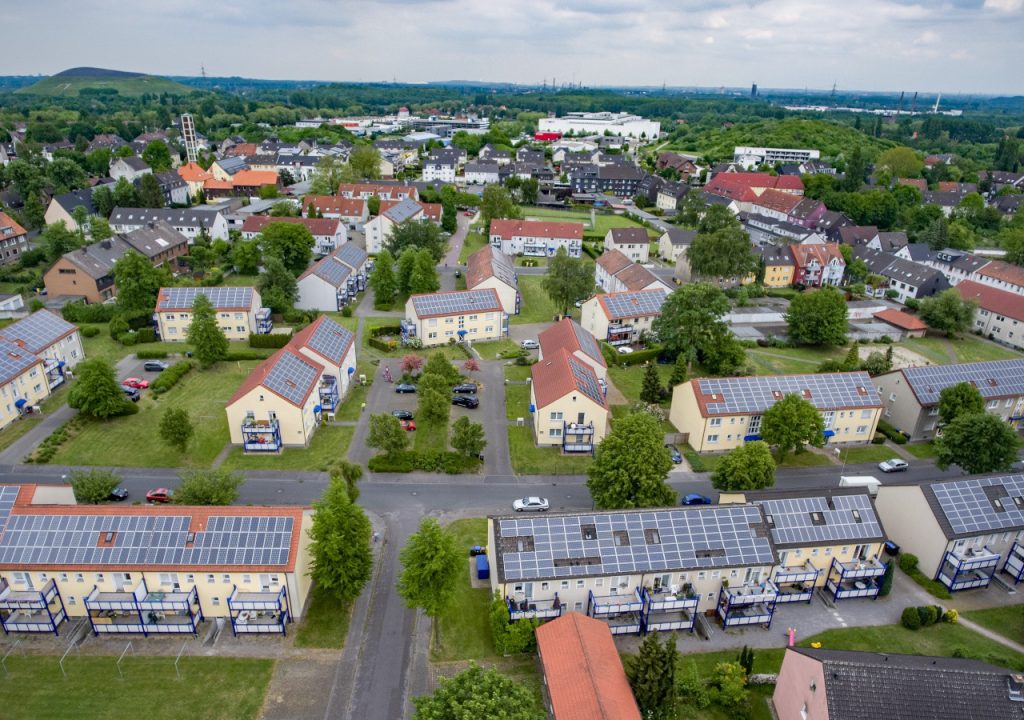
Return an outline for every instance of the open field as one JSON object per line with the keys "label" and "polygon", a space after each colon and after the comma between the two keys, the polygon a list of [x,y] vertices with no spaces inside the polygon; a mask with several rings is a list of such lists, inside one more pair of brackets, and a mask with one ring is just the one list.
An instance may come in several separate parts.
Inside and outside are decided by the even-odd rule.
{"label": "open field", "polygon": [[352,604],[343,603],[322,590],[317,586],[313,586],[306,610],[296,629],[295,642],[297,647],[320,648],[334,648],[339,649],[344,647],[352,612]]}
{"label": "open field", "polygon": [[[114,340],[109,333],[108,324],[104,323],[97,324],[79,323],[80,328],[91,326],[98,328],[101,333],[91,338],[82,337],[83,347],[87,359],[101,358],[114,365],[123,358],[141,351],[162,351],[183,356],[188,351],[192,349],[187,343],[175,342],[160,342],[131,346],[124,346]],[[276,351],[275,349],[259,348],[252,348],[245,342],[229,342],[229,352],[237,352],[254,353],[268,357]]]}
{"label": "open field", "polygon": [[195,90],[178,82],[157,76],[141,75],[108,76],[103,74],[93,75],[56,75],[42,79],[32,85],[15,90],[16,94],[61,97],[77,97],[84,89],[111,90],[115,95],[135,97],[147,94],[158,95],[165,94],[186,96]]}
{"label": "open field", "polygon": [[[532,275],[520,275],[518,284],[521,297],[521,314],[511,316],[510,324],[548,323],[552,322],[555,315],[559,312],[542,286],[542,276]],[[578,309],[574,313],[578,318]]]}
{"label": "open field", "polygon": [[234,470],[320,471],[325,471],[332,462],[346,460],[348,448],[354,433],[354,427],[327,425],[316,429],[308,448],[285,448],[280,454],[268,453],[244,453],[240,447],[232,448],[221,467]]}
{"label": "open field", "polygon": [[875,463],[881,462],[896,456],[892,450],[882,445],[869,445],[842,449],[839,460],[851,464],[866,463],[870,462]]}

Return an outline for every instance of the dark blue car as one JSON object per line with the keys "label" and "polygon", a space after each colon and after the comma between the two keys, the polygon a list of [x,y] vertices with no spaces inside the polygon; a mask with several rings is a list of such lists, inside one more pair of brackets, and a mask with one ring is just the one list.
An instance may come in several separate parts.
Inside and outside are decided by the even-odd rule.
{"label": "dark blue car", "polygon": [[692,493],[685,496],[681,499],[680,504],[689,506],[698,505],[708,505],[712,504],[711,498],[698,493]]}

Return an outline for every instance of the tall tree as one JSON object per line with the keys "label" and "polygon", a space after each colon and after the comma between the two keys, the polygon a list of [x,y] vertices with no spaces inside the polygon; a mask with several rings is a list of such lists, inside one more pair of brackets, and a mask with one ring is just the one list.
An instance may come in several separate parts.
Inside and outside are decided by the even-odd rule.
{"label": "tall tree", "polygon": [[399,256],[408,246],[420,250],[425,249],[429,250],[434,259],[435,263],[440,262],[444,256],[446,245],[446,239],[442,234],[439,227],[431,222],[407,222],[393,227],[384,246],[395,256]]}
{"label": "tall tree", "polygon": [[652,404],[656,404],[660,401],[663,390],[657,368],[656,363],[647,363],[642,380],[640,399],[644,402]]}
{"label": "tall tree", "polygon": [[589,469],[587,485],[596,506],[602,509],[617,509],[651,507],[674,504],[676,494],[665,482],[672,465],[671,458],[663,443],[663,436],[658,420],[648,413],[633,413],[616,421],[611,432],[597,447],[595,459]]}
{"label": "tall tree", "polygon": [[440,290],[440,283],[434,258],[429,250],[425,248],[417,251],[412,272],[409,277],[409,292],[414,294],[423,293],[432,293]]}
{"label": "tall tree", "polygon": [[62,220],[46,226],[40,234],[40,241],[46,253],[47,260],[52,263],[59,259],[63,255],[78,247],[78,237],[66,227],[65,222]]}
{"label": "tall tree", "polygon": [[263,271],[259,276],[257,284],[263,304],[277,312],[284,312],[292,308],[298,296],[298,290],[296,278],[277,256],[269,256],[266,260]]}
{"label": "tall tree", "polygon": [[444,232],[453,233],[457,230],[457,221],[458,213],[454,199],[451,196],[442,198],[442,213],[441,228]]}
{"label": "tall tree", "polygon": [[161,417],[159,425],[160,436],[165,443],[183,453],[194,435],[194,427],[187,411],[183,408],[168,408]]}
{"label": "tall tree", "polygon": [[98,504],[110,500],[112,492],[116,489],[121,480],[120,476],[112,471],[98,470],[77,470],[70,473],[67,482],[72,487],[76,502],[80,504]]}
{"label": "tall tree", "polygon": [[352,501],[344,479],[340,476],[333,476],[321,499],[313,504],[314,511],[310,533],[311,576],[318,586],[342,602],[350,602],[356,599],[371,577],[373,561],[371,546],[372,526],[363,509]]}
{"label": "tall tree", "polygon": [[747,443],[732,450],[722,458],[711,479],[713,486],[720,491],[732,491],[755,490],[771,487],[774,483],[775,463],[768,444],[762,441],[747,442]]}
{"label": "tall tree", "polygon": [[98,418],[104,419],[125,413],[130,404],[116,379],[113,366],[103,359],[95,358],[80,363],[75,370],[77,377],[69,392],[68,405],[87,415]]}
{"label": "tall tree", "polygon": [[646,635],[637,655],[628,657],[624,668],[643,718],[666,718],[674,716],[675,704],[675,674],[678,656],[674,634],[667,636],[663,643],[656,632]]}
{"label": "tall tree", "polygon": [[375,307],[389,309],[396,291],[396,285],[393,268],[394,262],[392,255],[388,250],[384,249],[376,257],[369,281],[370,285],[374,292],[375,298]]}
{"label": "tall tree", "polygon": [[351,151],[349,159],[349,167],[355,179],[360,180],[376,180],[380,178],[380,162],[381,158],[379,150],[371,145],[358,145]]}
{"label": "tall tree", "polygon": [[727,328],[721,319],[729,310],[729,302],[722,290],[716,286],[705,283],[682,285],[668,297],[662,307],[661,315],[654,320],[652,327],[667,351],[686,357],[688,373],[692,371],[692,365],[700,352],[721,335],[720,330]]}
{"label": "tall tree", "polygon": [[713,205],[701,207],[702,213],[697,224],[697,233],[703,235],[711,235],[721,230],[734,229],[741,229],[742,227],[739,221],[729,208],[723,205]]}
{"label": "tall tree", "polygon": [[139,200],[137,190],[125,177],[121,177],[115,184],[111,195],[116,207],[139,207]]}
{"label": "tall tree", "polygon": [[412,720],[475,720],[485,718],[497,720],[543,720],[547,714],[539,707],[534,693],[523,684],[515,682],[492,667],[484,670],[472,662],[469,667],[450,678],[441,678],[439,686],[432,694],[414,697],[413,702],[416,709]]}
{"label": "tall tree", "polygon": [[477,456],[482,452],[487,443],[482,424],[473,422],[466,416],[462,416],[455,421],[452,427],[452,433],[450,443],[453,449],[466,455]]}
{"label": "tall tree", "polygon": [[866,170],[866,164],[861,146],[858,144],[854,146],[849,159],[846,164],[846,170],[842,183],[842,190],[849,192],[855,192],[859,191],[863,184]]}
{"label": "tall tree", "polygon": [[582,258],[570,258],[564,247],[560,247],[550,261],[547,272],[541,280],[542,287],[563,316],[567,315],[575,302],[585,298],[592,293],[594,285],[593,272]]}
{"label": "tall tree", "polygon": [[399,555],[402,568],[397,585],[398,592],[408,607],[421,609],[434,620],[433,626],[436,630],[438,617],[451,606],[464,565],[462,556],[455,537],[449,530],[442,528],[434,518],[424,518]]}
{"label": "tall tree", "polygon": [[93,216],[89,219],[90,233],[91,241],[100,241],[108,239],[113,236],[113,232],[108,221],[105,217],[97,216]]}
{"label": "tall tree", "polygon": [[366,443],[368,447],[376,449],[388,456],[395,457],[408,447],[408,439],[397,418],[388,413],[371,415]]}
{"label": "tall tree", "polygon": [[981,394],[975,386],[967,382],[961,382],[942,389],[939,395],[938,409],[940,420],[943,425],[949,424],[961,416],[985,412],[985,401]]}
{"label": "tall tree", "polygon": [[201,505],[224,506],[233,504],[238,498],[240,488],[244,481],[243,475],[221,468],[211,469],[195,470],[182,473],[180,484],[174,492],[174,502],[183,505]]}
{"label": "tall tree", "polygon": [[994,414],[984,412],[958,415],[952,422],[944,425],[942,435],[934,441],[937,466],[943,470],[954,464],[958,466],[967,474],[978,474],[1009,471],[1017,458],[1019,439],[1013,427]]}
{"label": "tall tree", "polygon": [[345,173],[345,164],[335,156],[325,156],[318,161],[311,180],[310,193],[316,195],[333,195],[337,193]]}
{"label": "tall tree", "polygon": [[154,267],[149,259],[131,249],[116,260],[113,270],[117,291],[117,304],[120,309],[127,311],[149,311],[154,310],[160,287],[172,285],[170,273],[162,267]]}
{"label": "tall tree", "polygon": [[758,265],[758,257],[754,254],[749,236],[741,229],[730,227],[717,230],[710,234],[698,234],[689,248],[685,251],[693,277],[723,280],[741,279],[754,272]]}
{"label": "tall tree", "polygon": [[792,299],[786,317],[789,328],[790,340],[796,344],[820,346],[841,345],[846,343],[847,319],[848,310],[845,300],[835,287],[825,287],[818,291],[801,293]]}
{"label": "tall tree", "polygon": [[67,158],[58,157],[48,164],[45,175],[52,185],[55,193],[60,194],[85,187],[87,183],[84,170],[75,162]]}
{"label": "tall tree", "polygon": [[102,186],[95,189],[92,195],[93,204],[96,209],[98,215],[108,219],[116,203],[112,191],[108,186]]}
{"label": "tall tree", "polygon": [[410,284],[413,272],[416,266],[417,252],[416,247],[408,246],[403,250],[398,258],[396,266],[396,283],[399,294],[410,294]]}
{"label": "tall tree", "polygon": [[897,147],[884,151],[877,159],[875,165],[876,171],[887,171],[892,177],[903,178],[919,178],[924,165],[922,160],[918,156],[915,151],[907,147]]}
{"label": "tall tree", "polygon": [[951,288],[921,301],[919,313],[920,318],[933,329],[944,332],[953,339],[959,334],[968,330],[973,320],[976,305],[973,301],[962,298],[956,289]]}
{"label": "tall tree", "polygon": [[302,273],[307,267],[312,257],[312,251],[315,241],[309,229],[302,225],[283,222],[271,222],[265,226],[260,235],[262,249],[265,256],[275,256],[281,259],[287,269],[296,276]]}
{"label": "tall tree", "polygon": [[203,294],[199,294],[194,298],[191,314],[191,320],[188,330],[187,337],[189,344],[193,347],[195,355],[203,367],[209,367],[225,357],[229,348],[228,340],[217,322],[214,309],[209,299]]}
{"label": "tall tree", "polygon": [[151,208],[163,208],[165,204],[165,198],[155,175],[151,173],[147,173],[140,178],[137,192],[138,202],[140,207]]}
{"label": "tall tree", "polygon": [[824,421],[820,413],[811,403],[794,393],[786,395],[765,411],[762,418],[761,433],[762,439],[769,445],[777,448],[780,460],[790,451],[797,452],[802,451],[805,444],[821,448],[824,444]]}
{"label": "tall tree", "polygon": [[258,272],[262,256],[258,239],[252,239],[250,240],[239,240],[235,242],[231,254],[231,261],[236,272],[242,275],[254,275]]}
{"label": "tall tree", "polygon": [[151,168],[154,173],[168,171],[172,168],[172,161],[169,148],[166,143],[160,140],[153,140],[147,144],[142,154],[142,159]]}
{"label": "tall tree", "polygon": [[483,227],[489,229],[492,219],[513,218],[521,218],[521,209],[516,205],[507,189],[499,185],[487,185],[484,191],[479,205],[480,215]]}

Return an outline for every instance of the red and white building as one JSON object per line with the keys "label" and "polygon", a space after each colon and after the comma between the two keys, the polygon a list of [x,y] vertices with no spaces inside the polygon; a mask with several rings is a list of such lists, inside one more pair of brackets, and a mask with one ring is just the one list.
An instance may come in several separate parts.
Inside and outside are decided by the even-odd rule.
{"label": "red and white building", "polygon": [[349,198],[333,195],[308,195],[303,199],[302,206],[303,215],[308,214],[310,206],[325,219],[335,219],[340,220],[352,229],[361,230],[368,217],[368,209],[366,200],[361,198]]}
{"label": "red and white building", "polygon": [[841,284],[845,269],[845,262],[837,243],[810,242],[790,245],[795,265],[793,283],[815,288],[828,285],[837,286]]}
{"label": "red and white building", "polygon": [[347,232],[344,224],[339,219],[295,217],[280,217],[260,215],[253,215],[246,218],[242,227],[242,234],[244,238],[251,239],[262,233],[266,226],[273,223],[284,223],[301,225],[307,228],[313,236],[315,242],[314,253],[325,256],[347,242]]}
{"label": "red and white building", "polygon": [[508,255],[520,255],[542,257],[552,257],[559,248],[564,248],[570,257],[579,258],[582,251],[583,225],[579,223],[533,221],[510,219],[496,219],[491,221],[490,232],[490,245]]}
{"label": "red and white building", "polygon": [[802,196],[804,192],[804,187],[800,177],[784,175],[774,176],[767,173],[723,172],[716,175],[704,188],[707,193],[735,200],[742,200],[749,197],[748,190],[757,198],[767,190],[771,189],[791,194]]}

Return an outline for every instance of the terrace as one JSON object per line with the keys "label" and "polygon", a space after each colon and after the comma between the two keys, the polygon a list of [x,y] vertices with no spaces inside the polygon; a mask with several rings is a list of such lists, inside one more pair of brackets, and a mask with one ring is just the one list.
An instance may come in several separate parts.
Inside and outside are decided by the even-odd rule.
{"label": "terrace", "polygon": [[557,593],[550,599],[540,599],[533,597],[527,598],[524,593],[518,592],[512,597],[506,597],[505,601],[508,608],[510,621],[514,621],[522,619],[537,618],[542,619],[559,617],[562,613],[565,606],[560,600]]}
{"label": "terrace", "polygon": [[286,589],[282,586],[278,592],[239,592],[236,585],[227,599],[233,634],[286,634],[286,625],[290,620],[290,607]]}
{"label": "terrace", "polygon": [[733,589],[724,585],[720,589],[717,605],[718,614],[722,621],[723,628],[738,626],[762,624],[767,628],[771,623],[778,598],[778,589],[771,580],[759,585],[743,585]]}
{"label": "terrace", "polygon": [[585,452],[592,453],[594,449],[594,440],[595,430],[593,422],[588,424],[568,423],[563,423],[562,444],[563,452],[570,453]]}
{"label": "terrace", "polygon": [[319,396],[319,401],[322,411],[327,412],[335,412],[340,402],[337,377],[331,375],[323,375],[320,380],[318,388]]}
{"label": "terrace", "polygon": [[1001,558],[999,554],[993,552],[985,545],[982,549],[972,548],[947,551],[945,555],[936,578],[952,591],[956,591],[984,587],[988,586]]}
{"label": "terrace", "polygon": [[6,634],[13,632],[52,632],[57,636],[59,626],[67,617],[63,602],[54,580],[50,580],[41,590],[16,591],[11,588],[5,579],[0,578],[0,624]]}
{"label": "terrace", "polygon": [[877,598],[887,566],[876,558],[851,562],[842,562],[834,558],[828,574],[827,588],[835,600],[863,597]]}
{"label": "terrace", "polygon": [[268,334],[273,330],[273,325],[270,308],[260,308],[256,313],[255,318],[256,321],[255,334]]}
{"label": "terrace", "polygon": [[658,631],[693,630],[700,597],[688,589],[674,593],[664,587],[655,587],[652,591],[645,587],[640,589],[643,605],[643,628],[645,633]]}
{"label": "terrace", "polygon": [[282,445],[279,423],[276,418],[265,420],[256,420],[254,416],[249,415],[244,419],[241,429],[243,438],[243,451],[248,452],[280,452]]}
{"label": "terrace", "polygon": [[808,558],[802,567],[786,567],[780,568],[776,571],[773,581],[778,589],[777,603],[804,602],[810,603],[820,571]]}
{"label": "terrace", "polygon": [[1007,558],[1003,565],[1002,572],[1009,574],[1017,585],[1024,577],[1024,548],[1019,541],[1015,541],[1007,555]]}
{"label": "terrace", "polygon": [[590,590],[587,611],[587,616],[606,621],[612,635],[627,634],[639,634],[642,627],[644,604],[639,587],[630,595],[618,595],[596,596]]}
{"label": "terrace", "polygon": [[549,253],[548,249],[548,245],[546,242],[533,240],[525,240],[523,244],[523,256],[544,257],[550,254],[553,255],[553,251]]}
{"label": "terrace", "polygon": [[183,592],[149,591],[144,578],[132,591],[101,592],[96,586],[84,601],[94,635],[107,634],[180,634],[184,633],[197,634],[197,626],[204,619],[196,588]]}

